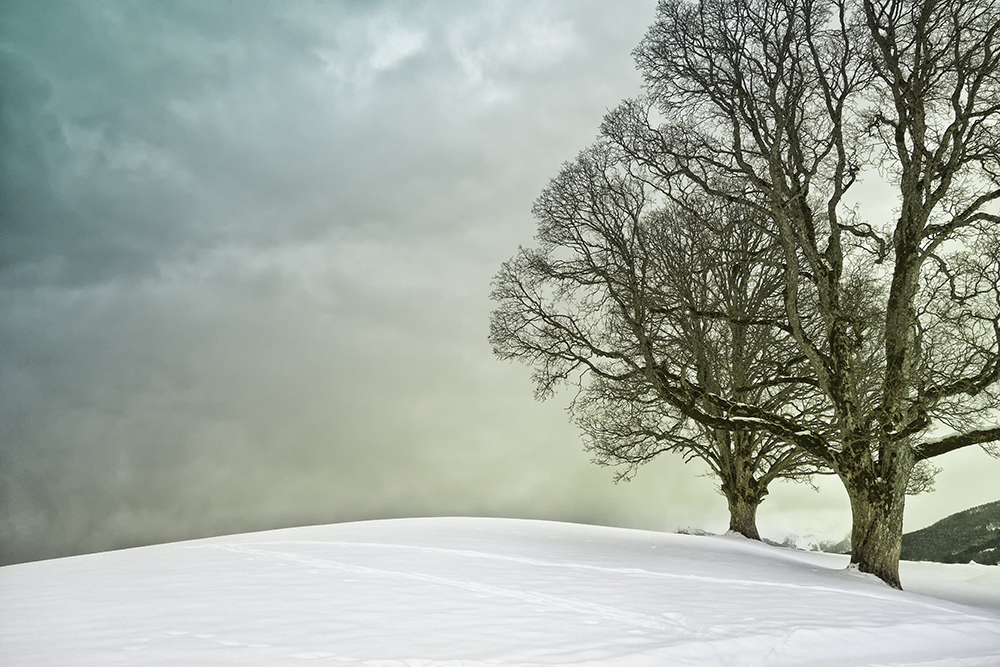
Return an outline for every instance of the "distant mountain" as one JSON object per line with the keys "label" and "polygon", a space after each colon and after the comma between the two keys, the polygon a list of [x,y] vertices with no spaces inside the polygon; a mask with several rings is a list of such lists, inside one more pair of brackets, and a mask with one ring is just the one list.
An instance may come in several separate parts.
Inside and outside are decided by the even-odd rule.
{"label": "distant mountain", "polygon": [[783,541],[779,542],[765,538],[761,538],[765,543],[775,546],[804,551],[815,551],[840,554],[850,554],[851,550],[850,536],[849,534],[839,541],[829,540],[821,540],[812,535],[803,536],[793,535],[786,535]]}
{"label": "distant mountain", "polygon": [[901,558],[907,560],[934,561],[944,563],[966,563],[973,561],[983,564],[994,565],[1000,564],[1000,500],[969,509],[949,516],[923,529],[903,535]]}

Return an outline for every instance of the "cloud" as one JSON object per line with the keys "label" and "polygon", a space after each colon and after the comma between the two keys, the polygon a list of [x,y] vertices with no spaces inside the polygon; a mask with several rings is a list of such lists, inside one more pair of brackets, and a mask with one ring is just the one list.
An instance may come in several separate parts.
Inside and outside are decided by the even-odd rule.
{"label": "cloud", "polygon": [[382,25],[371,25],[372,40],[374,47],[368,63],[371,69],[378,71],[383,71],[395,68],[401,63],[418,53],[423,49],[427,41],[427,35],[423,31],[410,29],[389,18],[381,18]]}

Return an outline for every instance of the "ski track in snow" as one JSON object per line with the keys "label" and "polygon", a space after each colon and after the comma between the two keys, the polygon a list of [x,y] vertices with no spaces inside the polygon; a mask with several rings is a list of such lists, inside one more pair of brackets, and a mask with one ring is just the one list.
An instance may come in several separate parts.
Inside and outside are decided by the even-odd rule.
{"label": "ski track in snow", "polygon": [[[548,595],[506,589],[429,575],[361,566],[284,552],[259,549],[250,549],[246,546],[323,546],[369,548],[381,550],[407,550],[447,556],[460,556],[542,567],[701,582],[723,586],[764,587],[856,596],[889,602],[896,599],[877,592],[816,585],[746,579],[734,579],[692,574],[681,574],[637,568],[611,567],[580,563],[549,561],[525,557],[490,553],[472,550],[389,543],[330,541],[290,541],[286,542],[255,542],[238,545],[232,544],[192,545],[190,549],[216,549],[276,558],[328,569],[333,568],[360,573],[392,576],[435,583],[478,592],[519,599],[576,611],[588,610],[603,616],[650,628],[663,627],[658,621],[647,616],[626,620],[636,615],[606,607],[607,614],[596,610],[597,605],[561,600]],[[976,620],[990,621],[994,619],[917,600],[909,600],[911,604]]]}
{"label": "ski track in snow", "polygon": [[[432,575],[364,566],[282,552],[248,548],[242,545],[211,545],[212,548],[239,553],[276,558],[326,569],[337,569],[362,574],[385,576],[432,583],[500,597],[516,599],[574,612],[597,615],[607,620],[612,620],[645,628],[662,630],[667,628],[658,619],[647,615],[638,614],[605,605],[529,591],[515,590],[474,582],[453,579]],[[422,547],[411,547],[423,550],[433,550],[463,555],[494,556],[477,552]],[[524,558],[497,556],[498,559],[535,565],[559,565]],[[594,567],[593,569],[611,569]],[[573,567],[572,563],[565,567]]]}

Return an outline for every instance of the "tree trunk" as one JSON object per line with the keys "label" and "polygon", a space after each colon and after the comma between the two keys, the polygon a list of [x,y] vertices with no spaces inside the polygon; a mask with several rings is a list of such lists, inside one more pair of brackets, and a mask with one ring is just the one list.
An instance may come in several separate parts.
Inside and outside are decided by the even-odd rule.
{"label": "tree trunk", "polygon": [[730,522],[729,531],[738,533],[750,539],[761,540],[756,525],[756,515],[757,509],[762,499],[754,499],[746,496],[750,495],[737,492],[733,493],[726,493],[730,512]]}
{"label": "tree trunk", "polygon": [[872,478],[864,471],[839,471],[852,506],[851,563],[862,572],[873,574],[894,588],[902,589],[899,574],[899,564],[906,485],[913,463],[911,452],[898,450],[890,454],[889,464],[881,467],[882,477]]}
{"label": "tree trunk", "polygon": [[752,456],[754,445],[754,434],[747,432],[732,432],[716,431],[712,434],[715,439],[719,463],[717,474],[720,480],[721,491],[727,499],[730,515],[729,531],[738,533],[750,539],[761,540],[756,525],[756,510],[767,492],[766,485],[762,486],[755,477]]}

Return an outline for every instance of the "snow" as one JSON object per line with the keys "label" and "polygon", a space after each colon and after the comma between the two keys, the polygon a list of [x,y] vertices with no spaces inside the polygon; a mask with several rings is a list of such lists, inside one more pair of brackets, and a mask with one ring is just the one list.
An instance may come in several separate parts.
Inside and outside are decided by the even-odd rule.
{"label": "snow", "polygon": [[846,556],[778,548],[732,536],[697,536],[527,520],[439,518],[362,522],[238,535],[0,567],[0,663],[6,666],[207,665],[421,667],[564,665],[646,666],[687,665],[740,667],[761,665],[975,667],[1000,666],[1000,567],[903,562],[903,591],[893,590],[872,577],[846,568]]}

